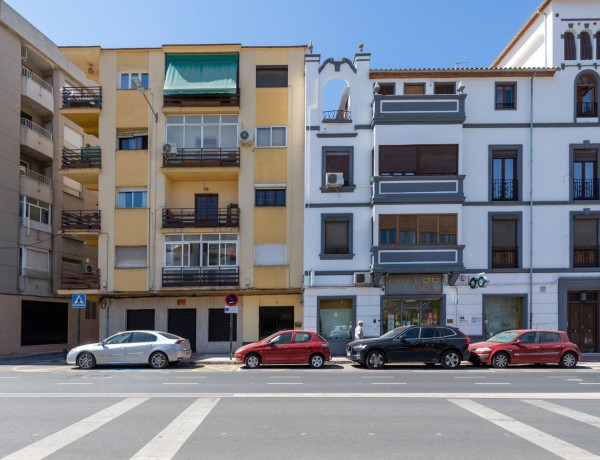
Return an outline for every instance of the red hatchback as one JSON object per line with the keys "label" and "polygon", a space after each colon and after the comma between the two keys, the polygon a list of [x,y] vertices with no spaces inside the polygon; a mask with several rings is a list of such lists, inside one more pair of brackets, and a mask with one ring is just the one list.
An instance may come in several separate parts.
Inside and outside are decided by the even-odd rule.
{"label": "red hatchback", "polygon": [[510,330],[498,334],[485,341],[471,344],[469,348],[470,354],[470,360],[474,365],[489,364],[496,368],[504,368],[511,364],[556,364],[564,368],[572,368],[576,366],[580,356],[580,352],[576,344],[570,342],[566,333],[562,331],[540,330]]}
{"label": "red hatchback", "polygon": [[322,368],[326,361],[332,360],[328,342],[314,332],[299,330],[285,330],[276,333],[258,342],[242,346],[235,351],[236,363],[245,363],[247,368],[256,368],[263,364],[308,364],[314,368]]}

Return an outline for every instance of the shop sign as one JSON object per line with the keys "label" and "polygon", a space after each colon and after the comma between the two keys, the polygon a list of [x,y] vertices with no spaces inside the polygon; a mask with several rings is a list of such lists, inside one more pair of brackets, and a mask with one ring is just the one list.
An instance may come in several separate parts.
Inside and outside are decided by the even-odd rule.
{"label": "shop sign", "polygon": [[443,274],[423,274],[421,275],[388,275],[385,279],[385,289],[386,295],[417,294],[443,294]]}

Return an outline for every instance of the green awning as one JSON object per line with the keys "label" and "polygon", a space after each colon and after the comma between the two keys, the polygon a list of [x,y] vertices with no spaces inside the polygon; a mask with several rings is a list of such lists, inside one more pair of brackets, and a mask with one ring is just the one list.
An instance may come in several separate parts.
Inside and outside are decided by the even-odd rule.
{"label": "green awning", "polygon": [[166,75],[164,89],[164,94],[195,94],[218,93],[236,93],[237,89],[238,67],[238,54],[166,54]]}

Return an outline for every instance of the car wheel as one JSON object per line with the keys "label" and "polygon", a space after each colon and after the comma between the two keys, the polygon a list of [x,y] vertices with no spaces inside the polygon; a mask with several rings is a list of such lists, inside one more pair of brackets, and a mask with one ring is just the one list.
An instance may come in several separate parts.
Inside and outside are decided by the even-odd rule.
{"label": "car wheel", "polygon": [[255,354],[251,354],[246,357],[245,362],[246,367],[252,369],[258,368],[260,366],[261,362],[259,355]]}
{"label": "car wheel", "polygon": [[382,351],[375,350],[370,352],[367,356],[365,362],[368,368],[373,369],[379,369],[384,367],[385,363],[385,357]]}
{"label": "car wheel", "polygon": [[570,352],[566,352],[561,358],[559,363],[559,367],[564,368],[573,368],[577,365],[577,361],[578,361],[577,357],[574,353]]}
{"label": "car wheel", "polygon": [[509,355],[503,352],[500,352],[495,354],[493,358],[491,363],[494,368],[505,368],[509,365],[510,361]]}
{"label": "car wheel", "polygon": [[155,369],[162,369],[168,366],[168,359],[166,355],[162,352],[154,352],[150,357],[149,362],[151,367]]}
{"label": "car wheel", "polygon": [[96,362],[95,358],[93,354],[89,352],[82,352],[77,358],[77,364],[79,368],[84,369],[91,369],[95,367],[96,363]]}
{"label": "car wheel", "polygon": [[321,368],[324,366],[324,356],[318,353],[316,353],[310,356],[309,363],[311,367],[316,369]]}
{"label": "car wheel", "polygon": [[461,364],[462,359],[459,353],[453,350],[449,350],[444,353],[443,354],[440,361],[441,364],[444,369],[454,369],[458,368]]}

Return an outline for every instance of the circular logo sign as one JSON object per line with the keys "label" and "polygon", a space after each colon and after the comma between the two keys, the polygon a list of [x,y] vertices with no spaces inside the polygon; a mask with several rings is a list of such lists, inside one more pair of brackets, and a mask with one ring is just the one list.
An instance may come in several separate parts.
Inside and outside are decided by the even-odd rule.
{"label": "circular logo sign", "polygon": [[238,303],[238,298],[237,294],[233,293],[228,293],[225,297],[225,301],[226,305],[231,306],[236,306]]}

